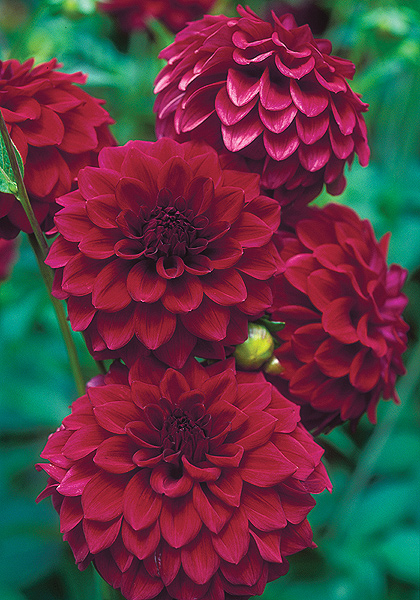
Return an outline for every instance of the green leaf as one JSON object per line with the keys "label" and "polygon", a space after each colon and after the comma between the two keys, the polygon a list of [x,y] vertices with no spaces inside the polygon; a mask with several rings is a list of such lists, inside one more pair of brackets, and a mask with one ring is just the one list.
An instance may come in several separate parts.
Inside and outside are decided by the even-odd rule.
{"label": "green leaf", "polygon": [[[16,194],[17,190],[17,184],[6,148],[2,135],[0,133],[0,192]],[[22,159],[16,147],[12,142],[17,158],[23,178],[24,168]]]}

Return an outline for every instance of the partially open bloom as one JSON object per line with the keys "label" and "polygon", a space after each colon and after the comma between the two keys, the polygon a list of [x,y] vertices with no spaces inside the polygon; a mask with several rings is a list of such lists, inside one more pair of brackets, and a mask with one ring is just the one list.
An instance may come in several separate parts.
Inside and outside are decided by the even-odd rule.
{"label": "partially open bloom", "polygon": [[179,31],[190,21],[201,18],[212,6],[216,0],[103,0],[97,4],[99,10],[110,14],[115,18],[122,30],[127,31],[147,29],[147,24],[150,19],[157,19],[164,23],[168,29],[175,33]]}
{"label": "partially open bloom", "polygon": [[[0,62],[0,108],[12,140],[21,154],[25,168],[24,180],[36,217],[45,232],[53,226],[52,218],[57,208],[54,198],[71,190],[79,169],[87,165],[97,165],[97,153],[102,147],[116,143],[109,130],[109,124],[113,122],[106,110],[102,107],[103,101],[92,97],[75,84],[85,84],[86,76],[81,73],[67,74],[55,70],[60,66],[56,59],[33,67],[34,59],[21,63],[14,59]],[[0,193],[0,237],[9,239],[15,237],[20,230],[28,232],[32,231],[23,209],[13,195]]]}
{"label": "partially open bloom", "polygon": [[84,569],[92,560],[102,577],[128,600],[225,600],[235,597],[243,599],[262,594],[266,583],[285,574],[288,569],[287,556],[314,545],[307,517],[315,502],[311,495],[332,487],[320,459],[323,451],[299,423],[299,408],[285,398],[260,374],[235,372],[233,358],[205,368],[192,359],[179,371],[168,369],[150,357],[136,363],[127,379],[127,370],[117,363],[103,381],[95,380],[84,396],[74,402],[71,415],[65,418],[61,427],[51,435],[41,456],[50,462],[37,465],[51,476],[39,499],[51,495],[58,514],[64,539],[69,542],[80,569]]}
{"label": "partially open bloom", "polygon": [[60,235],[52,246],[46,263],[56,269],[55,293],[68,299],[69,316],[73,329],[84,331],[93,355],[103,358],[116,356],[132,362],[139,351],[152,350],[162,360],[175,367],[182,366],[191,353],[208,358],[225,358],[224,346],[242,343],[247,337],[248,320],[259,317],[273,303],[269,280],[278,270],[278,253],[271,239],[279,224],[279,206],[275,201],[259,194],[259,179],[258,175],[222,168],[217,153],[209,146],[192,142],[180,144],[168,138],[155,142],[132,141],[120,148],[106,148],[99,154],[99,168],[87,167],[79,172],[79,189],[57,200],[64,207],[54,219]]}
{"label": "partially open bloom", "polygon": [[309,428],[330,428],[346,420],[356,423],[365,410],[371,422],[375,422],[376,408],[380,397],[397,399],[395,388],[396,378],[405,372],[401,357],[406,347],[408,326],[401,317],[408,300],[401,291],[407,272],[398,265],[387,267],[386,260],[389,233],[378,244],[369,221],[361,221],[354,211],[343,206],[331,204],[322,209],[307,208],[304,217],[296,224],[296,234],[279,233],[278,242],[281,257],[285,262],[285,271],[276,279],[274,304],[271,310],[275,319],[286,321],[286,327],[277,334],[284,343],[274,352],[283,369],[281,376],[288,381],[288,392],[301,406],[302,422]]}
{"label": "partially open bloom", "polygon": [[203,139],[220,151],[228,150],[244,156],[251,171],[260,173],[262,187],[274,191],[274,196],[283,206],[295,202],[303,205],[316,198],[325,183],[330,194],[340,194],[345,187],[344,168],[358,154],[361,165],[366,165],[369,157],[365,123],[362,114],[368,108],[351,89],[347,81],[353,77],[355,66],[349,61],[331,55],[331,43],[327,40],[315,40],[308,25],[297,27],[294,18],[289,14],[278,17],[274,14],[272,23],[261,20],[249,9],[238,6],[239,17],[207,16],[200,21],[192,23],[177,35],[174,42],[159,55],[169,62],[157,77],[155,91],[158,95],[155,105],[158,137],[165,135],[178,140]]}
{"label": "partially open bloom", "polygon": [[16,260],[17,248],[17,240],[10,240],[0,239],[0,282],[7,278],[11,271],[13,264]]}

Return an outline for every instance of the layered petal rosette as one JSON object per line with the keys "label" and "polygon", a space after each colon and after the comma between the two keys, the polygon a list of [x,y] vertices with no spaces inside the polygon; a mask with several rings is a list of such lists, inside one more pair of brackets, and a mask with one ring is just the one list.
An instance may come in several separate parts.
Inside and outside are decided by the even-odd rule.
{"label": "layered petal rosette", "polygon": [[247,338],[247,322],[258,317],[273,303],[270,282],[277,271],[279,257],[271,238],[279,223],[279,206],[275,201],[259,194],[259,176],[222,167],[216,152],[209,146],[192,142],[180,144],[168,138],[155,142],[132,141],[120,148],[106,148],[99,154],[99,168],[87,167],[79,172],[79,189],[57,200],[64,207],[54,219],[60,235],[52,246],[46,263],[57,269],[54,292],[60,297],[68,297],[69,316],[73,329],[84,331],[91,351],[97,357],[123,357],[129,363],[142,351],[154,351],[161,360],[175,367],[182,366],[190,353],[207,358],[225,358],[225,346],[241,343]]}
{"label": "layered petal rosette", "polygon": [[365,410],[371,422],[375,422],[376,407],[381,396],[398,401],[395,389],[396,378],[405,372],[401,357],[406,348],[408,326],[401,317],[408,300],[401,291],[407,272],[398,265],[387,266],[386,259],[389,233],[377,243],[370,222],[360,219],[353,210],[343,206],[331,204],[322,209],[307,208],[304,217],[296,224],[296,234],[279,232],[278,241],[281,256],[285,263],[285,271],[276,279],[274,303],[271,312],[275,318],[286,322],[286,327],[277,334],[283,344],[274,352],[283,367],[282,378],[288,382],[288,392],[301,406],[302,422],[309,428],[327,429],[347,420],[356,423]]}
{"label": "layered petal rosette", "polygon": [[74,402],[71,413],[56,432],[51,435],[41,456],[50,462],[37,465],[51,476],[39,499],[51,495],[58,514],[64,539],[69,542],[80,569],[84,569],[92,560],[102,577],[128,600],[182,600],[189,599],[204,600],[245,599],[262,593],[267,582],[284,575],[288,569],[287,556],[314,545],[307,515],[315,504],[312,494],[332,488],[320,459],[323,451],[299,422],[299,408],[284,397],[259,374],[235,373],[233,358],[205,368],[191,358],[182,370],[167,369],[150,356],[135,365],[127,378],[127,369],[117,363],[103,381],[94,380],[85,395]]}
{"label": "layered petal rosette", "polygon": [[[0,61],[0,109],[12,139],[22,157],[25,168],[24,181],[35,215],[45,232],[53,226],[52,218],[57,208],[54,198],[71,190],[79,169],[87,165],[97,165],[97,153],[101,148],[116,143],[108,127],[113,121],[106,110],[101,106],[104,102],[91,96],[75,84],[85,84],[87,76],[80,73],[68,74],[57,71],[60,66],[56,59],[33,67],[34,60],[30,59],[23,63],[13,60]],[[0,237],[8,239],[16,237],[20,230],[27,232],[32,231],[23,209],[13,195],[0,193]]]}
{"label": "layered petal rosette", "polygon": [[140,30],[147,29],[148,22],[152,19],[157,19],[164,23],[167,28],[174,33],[178,32],[190,21],[201,18],[214,4],[216,0],[103,0],[97,4],[98,9],[103,12],[110,14],[117,22],[121,29],[128,32],[135,30]]}
{"label": "layered petal rosette", "polygon": [[297,27],[292,15],[273,16],[272,23],[261,20],[249,9],[238,6],[239,17],[209,16],[189,25],[175,37],[175,42],[161,52],[160,56],[168,62],[156,79],[157,136],[166,135],[178,140],[203,139],[220,151],[228,150],[246,157],[249,169],[262,175],[261,184],[266,190],[274,190],[274,197],[284,206],[296,201],[301,205],[309,202],[317,196],[325,183],[330,194],[340,194],[345,186],[344,168],[357,154],[362,165],[366,165],[369,157],[365,123],[362,114],[368,108],[351,89],[347,80],[353,77],[355,67],[350,61],[331,55],[331,44],[328,40],[314,39],[308,25]]}

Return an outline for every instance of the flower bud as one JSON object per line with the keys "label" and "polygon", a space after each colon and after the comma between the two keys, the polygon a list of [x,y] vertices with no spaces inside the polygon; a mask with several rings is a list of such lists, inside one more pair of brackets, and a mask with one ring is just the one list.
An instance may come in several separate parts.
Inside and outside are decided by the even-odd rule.
{"label": "flower bud", "polygon": [[276,356],[272,355],[269,360],[265,362],[263,366],[263,370],[266,374],[271,375],[280,375],[284,370],[284,368],[276,357]]}
{"label": "flower bud", "polygon": [[274,341],[269,331],[263,325],[256,323],[248,323],[248,337],[246,341],[235,348],[234,355],[238,368],[246,370],[257,370],[271,357],[274,350]]}

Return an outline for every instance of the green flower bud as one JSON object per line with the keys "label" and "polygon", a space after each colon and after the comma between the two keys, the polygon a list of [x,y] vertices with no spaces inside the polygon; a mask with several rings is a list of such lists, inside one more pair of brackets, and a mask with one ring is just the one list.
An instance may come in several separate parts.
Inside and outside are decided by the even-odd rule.
{"label": "green flower bud", "polygon": [[243,343],[235,347],[234,355],[236,362],[238,368],[246,370],[257,370],[271,357],[274,350],[274,341],[269,331],[263,326],[257,323],[248,323],[248,339]]}

